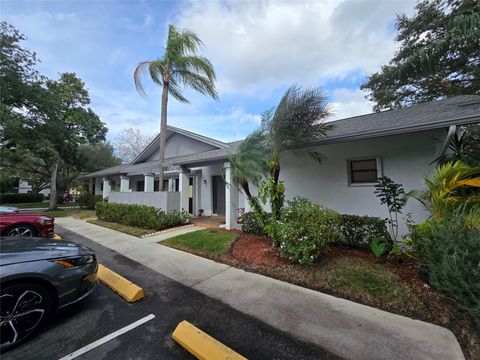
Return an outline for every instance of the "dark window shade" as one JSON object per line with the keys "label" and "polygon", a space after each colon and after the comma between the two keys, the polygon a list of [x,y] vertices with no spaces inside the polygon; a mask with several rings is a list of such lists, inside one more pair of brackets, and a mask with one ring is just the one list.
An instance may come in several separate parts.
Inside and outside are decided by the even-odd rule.
{"label": "dark window shade", "polygon": [[155,180],[154,183],[154,192],[158,192],[159,190],[159,180]]}
{"label": "dark window shade", "polygon": [[144,181],[137,181],[137,191],[144,191]]}
{"label": "dark window shade", "polygon": [[350,181],[352,184],[357,183],[372,183],[377,182],[377,176],[378,178],[377,169],[377,163],[376,159],[366,159],[364,160],[356,160],[350,161]]}

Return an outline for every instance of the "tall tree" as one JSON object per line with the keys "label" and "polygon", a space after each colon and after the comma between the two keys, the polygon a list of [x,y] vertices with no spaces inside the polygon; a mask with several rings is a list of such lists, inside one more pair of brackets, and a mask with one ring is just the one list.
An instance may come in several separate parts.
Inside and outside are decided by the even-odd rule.
{"label": "tall tree", "polygon": [[312,144],[326,135],[327,131],[333,127],[324,121],[331,113],[326,94],[319,88],[302,88],[294,84],[285,92],[276,108],[264,113],[262,117],[262,125],[266,134],[267,142],[270,152],[270,160],[268,164],[269,178],[263,181],[260,187],[260,191],[264,200],[269,199],[272,211],[272,217],[274,221],[279,219],[280,211],[283,206],[285,189],[283,183],[279,180],[281,167],[280,162],[280,154],[285,151],[290,151],[297,156],[309,158],[320,163],[323,157],[317,150],[311,148]]}
{"label": "tall tree", "polygon": [[380,71],[371,75],[361,88],[369,92],[368,98],[375,103],[374,107],[376,111],[408,106],[414,103],[426,102],[449,96],[472,94],[480,94],[480,3],[476,0],[423,0],[416,5],[416,12],[413,16],[401,15],[397,17],[397,23],[398,33],[395,40],[400,43],[400,49],[390,61],[388,65],[382,67]]}
{"label": "tall tree", "polygon": [[115,150],[115,154],[120,158],[121,158],[124,164],[128,164],[132,162],[135,158],[148,144],[150,144],[157,135],[156,133],[150,135],[146,135],[142,134],[140,130],[132,128],[123,129],[115,138],[113,144]]}
{"label": "tall tree", "polygon": [[134,79],[135,85],[140,94],[145,95],[142,80],[143,73],[147,71],[152,81],[162,87],[160,133],[159,156],[160,165],[159,178],[159,183],[162,184],[163,180],[163,164],[165,156],[165,152],[167,121],[167,113],[168,99],[169,95],[181,102],[185,103],[189,102],[182,93],[183,87],[188,86],[202,94],[207,95],[216,100],[218,96],[215,84],[216,76],[213,66],[207,58],[196,54],[199,48],[203,43],[195,33],[187,29],[176,29],[173,25],[169,25],[167,40],[163,56],[155,60],[141,62],[136,68],[134,72]]}
{"label": "tall tree", "polygon": [[97,116],[88,106],[90,99],[83,83],[74,73],[63,73],[58,80],[48,80],[44,87],[40,88],[35,108],[31,111],[31,115],[20,121],[10,121],[4,129],[4,135],[8,142],[7,148],[27,150],[34,156],[40,159],[49,171],[50,177],[50,209],[55,209],[57,205],[57,176],[59,172],[59,166],[71,166],[77,159],[77,152],[79,144],[94,143],[104,140],[107,129]]}

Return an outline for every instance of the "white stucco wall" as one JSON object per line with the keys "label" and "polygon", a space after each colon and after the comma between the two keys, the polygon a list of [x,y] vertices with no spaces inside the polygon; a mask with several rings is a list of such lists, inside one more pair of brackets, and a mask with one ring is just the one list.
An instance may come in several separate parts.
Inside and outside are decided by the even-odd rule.
{"label": "white stucco wall", "polygon": [[[209,150],[216,149],[216,147],[182,135],[174,133],[167,139],[165,151],[165,158],[169,158],[173,157],[201,152]],[[145,161],[151,161],[158,160],[159,158],[158,149]]]}
{"label": "white stucco wall", "polygon": [[[296,196],[303,196],[322,205],[336,210],[342,213],[350,214],[376,216],[386,218],[388,214],[386,209],[373,194],[374,186],[349,185],[349,178],[347,160],[364,157],[381,157],[383,175],[387,176],[396,182],[402,184],[406,192],[411,190],[424,188],[424,176],[430,174],[434,167],[431,163],[437,156],[441,146],[437,139],[444,139],[446,132],[442,130],[415,133],[326,145],[316,148],[327,157],[320,165],[308,159],[297,157],[290,153],[282,154],[280,179],[285,181],[286,189],[286,198],[291,199]],[[415,222],[423,220],[429,215],[416,199],[409,199],[403,213],[400,223],[400,234],[408,233],[404,220],[406,213],[411,213]]]}

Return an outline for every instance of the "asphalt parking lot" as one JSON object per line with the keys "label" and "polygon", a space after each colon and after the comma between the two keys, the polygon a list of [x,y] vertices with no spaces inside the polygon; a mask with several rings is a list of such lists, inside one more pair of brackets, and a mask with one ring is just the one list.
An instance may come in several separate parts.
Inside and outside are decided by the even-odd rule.
{"label": "asphalt parking lot", "polygon": [[57,226],[56,230],[64,239],[81,243],[95,249],[99,262],[142,287],[145,292],[145,299],[131,305],[101,283],[91,296],[82,302],[60,311],[55,317],[37,336],[26,343],[2,355],[2,359],[60,359],[84,347],[95,343],[100,339],[152,314],[154,318],[79,356],[78,359],[192,359],[194,358],[171,338],[171,334],[180,321],[187,320],[207,333],[249,359],[336,359],[338,358],[322,349],[293,338],[249,316],[243,314],[222,303],[174,281],[144,266],[75,233]]}

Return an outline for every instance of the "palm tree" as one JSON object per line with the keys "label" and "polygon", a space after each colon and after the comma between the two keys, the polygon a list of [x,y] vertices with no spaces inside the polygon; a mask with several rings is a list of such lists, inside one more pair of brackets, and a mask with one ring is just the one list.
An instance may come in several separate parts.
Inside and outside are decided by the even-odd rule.
{"label": "palm tree", "polygon": [[408,195],[415,198],[423,204],[431,213],[433,218],[438,219],[455,209],[464,206],[470,207],[475,206],[480,206],[480,166],[470,166],[460,161],[448,162],[437,167],[430,177],[425,177],[426,190],[414,190],[409,192]]}
{"label": "palm tree", "polygon": [[331,129],[331,125],[325,123],[324,121],[331,113],[326,94],[319,88],[302,88],[294,84],[283,95],[277,107],[263,114],[262,119],[262,126],[266,132],[267,140],[270,151],[271,159],[268,165],[270,179],[265,183],[264,193],[269,198],[272,210],[272,220],[278,220],[284,200],[284,185],[279,181],[280,171],[280,153],[286,151],[292,151],[294,155],[312,159],[317,162],[321,162],[323,155],[310,147],[313,143],[326,135],[327,131]]}
{"label": "palm tree", "polygon": [[266,166],[268,159],[268,150],[266,142],[265,132],[261,129],[257,129],[246,138],[239,146],[235,155],[230,155],[230,160],[232,172],[232,180],[235,185],[242,188],[247,197],[250,205],[259,216],[263,217],[264,212],[259,202],[257,197],[253,196],[250,190],[249,181],[257,186],[266,172]]}
{"label": "palm tree", "polygon": [[141,62],[136,68],[134,72],[134,80],[137,91],[142,95],[145,96],[142,80],[142,75],[147,71],[152,81],[162,87],[160,133],[160,142],[159,149],[160,159],[159,184],[163,184],[163,164],[165,156],[165,149],[167,122],[167,112],[168,98],[169,94],[179,101],[185,103],[189,103],[182,93],[183,87],[188,86],[201,93],[209,96],[216,100],[218,99],[218,95],[215,85],[216,76],[212,65],[209,60],[202,56],[196,55],[196,52],[203,43],[195,33],[187,29],[176,29],[173,25],[169,25],[167,41],[165,51],[162,57],[155,60]]}

